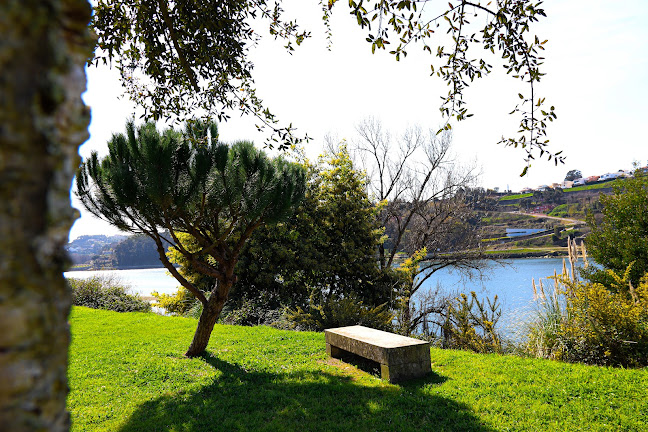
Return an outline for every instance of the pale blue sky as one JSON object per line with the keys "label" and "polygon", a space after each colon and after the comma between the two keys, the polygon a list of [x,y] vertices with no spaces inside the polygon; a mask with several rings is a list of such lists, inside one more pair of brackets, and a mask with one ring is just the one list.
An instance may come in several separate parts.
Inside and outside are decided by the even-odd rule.
{"label": "pale blue sky", "polygon": [[[553,151],[562,149],[567,158],[566,164],[554,167],[554,163],[534,162],[527,177],[518,177],[524,165],[522,152],[495,144],[502,135],[509,135],[516,130],[517,120],[507,114],[516,103],[519,84],[498,70],[472,87],[466,94],[474,117],[454,125],[454,147],[458,159],[467,162],[474,160],[482,167],[482,186],[517,189],[561,181],[569,169],[580,169],[585,176],[631,168],[634,159],[646,164],[648,157],[648,140],[645,130],[648,120],[648,2],[641,0],[617,2],[597,0],[553,0],[543,4],[548,16],[531,31],[543,39],[548,39],[544,69],[547,74],[536,90],[557,108],[558,120],[548,129]],[[347,14],[343,3],[333,18],[333,48],[326,51],[319,9],[315,4],[308,8],[303,0],[291,0],[285,3],[287,13],[297,16],[300,23],[315,34],[291,55],[285,54],[281,43],[266,38],[253,53],[258,94],[279,117],[314,138],[306,151],[314,156],[320,153],[323,136],[329,132],[341,138],[353,139],[355,125],[369,115],[379,118],[396,134],[409,125],[436,128],[443,121],[439,113],[439,96],[446,92],[445,83],[429,76],[430,56],[412,48],[406,60],[397,63],[388,54],[372,55],[362,33]],[[92,150],[107,152],[106,143],[112,133],[123,131],[125,122],[133,109],[130,104],[117,98],[121,91],[115,73],[104,68],[88,68],[89,84],[84,99],[92,108],[91,138],[79,151],[86,158]],[[252,139],[261,146],[264,137],[256,133],[253,119],[242,119],[234,113],[233,120],[219,127],[223,140]],[[82,212],[83,216],[72,229],[71,238],[90,233],[114,233],[115,229]]]}

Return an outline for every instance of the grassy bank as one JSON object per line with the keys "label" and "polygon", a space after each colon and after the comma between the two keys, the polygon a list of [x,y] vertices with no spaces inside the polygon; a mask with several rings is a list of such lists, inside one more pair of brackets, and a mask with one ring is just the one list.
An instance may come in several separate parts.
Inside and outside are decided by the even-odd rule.
{"label": "grassy bank", "polygon": [[611,188],[616,185],[620,184],[624,179],[616,179],[610,181],[586,185],[565,189],[563,191],[567,193],[591,190],[606,189]]}
{"label": "grassy bank", "polygon": [[531,258],[556,257],[567,257],[568,254],[566,248],[510,248],[512,249],[492,250],[485,251],[486,255],[502,259]]}
{"label": "grassy bank", "polygon": [[516,200],[524,198],[533,196],[533,193],[520,193],[522,194],[517,194],[502,196],[504,197],[499,198],[499,201],[505,201]]}
{"label": "grassy bank", "polygon": [[323,333],[281,331],[265,327],[216,326],[206,357],[188,360],[182,356],[190,341],[196,324],[195,320],[140,313],[119,313],[75,307],[71,315],[72,341],[69,375],[71,391],[68,403],[72,416],[73,431],[418,431],[593,430],[646,430],[648,370],[630,370],[603,368],[497,355],[479,355],[457,351],[432,350],[433,374],[426,378],[399,385],[391,385],[353,366],[326,358]]}

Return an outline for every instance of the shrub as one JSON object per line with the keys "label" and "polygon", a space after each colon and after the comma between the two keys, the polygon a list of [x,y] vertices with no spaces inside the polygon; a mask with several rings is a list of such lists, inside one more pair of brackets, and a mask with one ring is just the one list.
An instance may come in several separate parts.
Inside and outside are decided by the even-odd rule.
{"label": "shrub", "polygon": [[566,319],[566,310],[564,304],[564,296],[560,294],[560,290],[557,284],[557,280],[555,278],[556,286],[552,289],[546,291],[541,280],[539,283],[540,293],[536,288],[535,282],[533,282],[534,298],[536,305],[532,321],[526,324],[526,341],[523,351],[536,357],[558,360],[564,359],[565,347],[564,341],[561,335],[561,327]]}
{"label": "shrub", "polygon": [[558,217],[563,217],[567,216],[570,208],[570,204],[560,204],[552,209],[548,214],[549,216]]}
{"label": "shrub", "polygon": [[525,351],[534,356],[589,364],[638,367],[648,365],[648,273],[644,275],[636,289],[630,280],[632,263],[623,274],[608,269],[604,272],[608,278],[601,282],[581,281],[573,274],[570,278],[564,265],[563,274],[554,276],[555,286],[548,300],[541,282],[540,306],[536,312],[536,318],[529,324]]}
{"label": "shrub", "polygon": [[83,279],[77,278],[68,278],[67,280],[72,292],[73,304],[77,306],[84,306],[96,309],[105,309],[120,312],[130,312],[134,311],[147,312],[151,311],[151,305],[145,301],[137,294],[129,294],[130,287],[126,285],[117,278],[110,276],[91,276],[93,277]]}
{"label": "shrub", "polygon": [[220,322],[224,324],[249,326],[262,325],[267,325],[277,328],[288,329],[292,327],[286,320],[284,313],[285,308],[282,307],[274,309],[268,307],[266,302],[264,302],[263,297],[253,298],[244,297],[239,301],[234,304],[228,305],[223,309]]}
{"label": "shrub", "polygon": [[392,323],[394,316],[389,310],[386,303],[375,307],[366,305],[355,297],[346,297],[338,300],[330,299],[317,301],[312,295],[306,311],[299,307],[294,310],[288,310],[286,317],[296,328],[307,330],[321,331],[325,329],[355,325],[361,325],[382,330],[393,331]]}
{"label": "shrub", "polygon": [[158,307],[164,308],[167,313],[184,316],[198,304],[200,303],[193,294],[183,287],[180,287],[176,293],[171,295],[157,292],[152,292],[151,295],[156,298],[156,302],[154,305]]}
{"label": "shrub", "polygon": [[607,270],[614,280],[614,287],[607,287],[601,284],[588,282],[564,283],[567,287],[567,319],[561,330],[565,345],[565,359],[571,361],[581,361],[587,363],[606,365],[639,366],[648,365],[648,274],[644,275],[638,287],[634,288],[628,279],[630,266],[622,277],[611,270]]}
{"label": "shrub", "polygon": [[469,297],[463,293],[449,302],[442,331],[443,335],[442,348],[470,350],[481,353],[502,352],[501,336],[496,332],[495,327],[501,315],[501,309],[496,295],[493,300],[479,300],[474,290]]}

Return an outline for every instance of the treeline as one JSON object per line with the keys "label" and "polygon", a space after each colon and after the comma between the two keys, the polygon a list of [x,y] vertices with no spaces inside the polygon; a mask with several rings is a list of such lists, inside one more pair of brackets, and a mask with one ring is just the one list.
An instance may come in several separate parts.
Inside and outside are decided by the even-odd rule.
{"label": "treeline", "polygon": [[162,267],[155,242],[150,238],[144,235],[133,235],[113,246],[112,251],[115,258],[116,267],[119,269],[156,267]]}
{"label": "treeline", "polygon": [[[105,242],[98,247],[95,245],[91,248],[82,249],[76,240],[71,244],[75,249],[69,253],[70,257],[75,265],[73,269],[94,270],[125,269],[142,268],[153,268],[162,266],[160,261],[155,242],[149,237],[141,235],[123,236],[117,241],[109,242]],[[88,237],[101,237],[99,236],[85,236]]]}

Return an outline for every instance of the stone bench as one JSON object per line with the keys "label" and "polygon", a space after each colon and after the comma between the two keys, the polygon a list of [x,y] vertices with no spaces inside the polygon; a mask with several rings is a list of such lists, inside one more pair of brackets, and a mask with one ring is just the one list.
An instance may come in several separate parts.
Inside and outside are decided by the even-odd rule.
{"label": "stone bench", "polygon": [[423,376],[431,371],[430,344],[427,342],[370,328],[362,326],[350,326],[325,330],[326,349],[328,354],[334,358],[340,358],[348,352],[371,360],[380,364],[382,378],[392,383],[404,380]]}

